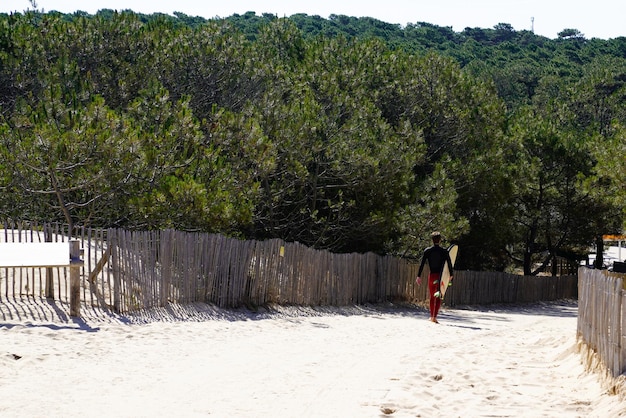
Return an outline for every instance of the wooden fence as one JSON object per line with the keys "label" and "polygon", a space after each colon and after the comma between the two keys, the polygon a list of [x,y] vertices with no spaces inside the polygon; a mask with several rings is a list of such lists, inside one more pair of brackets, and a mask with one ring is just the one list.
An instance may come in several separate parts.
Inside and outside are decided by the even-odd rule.
{"label": "wooden fence", "polygon": [[496,272],[457,271],[454,276],[453,285],[447,291],[443,302],[449,306],[476,305],[483,305],[501,303],[526,303],[540,301],[550,301],[562,299],[576,299],[578,295],[577,275],[559,276],[527,276]]}
{"label": "wooden fence", "polygon": [[[71,232],[58,225],[13,224],[5,227],[0,242],[31,241],[78,239],[84,252],[81,273],[81,299],[83,304],[124,313],[175,303],[205,302],[221,307],[254,307],[269,304],[281,304],[341,306],[391,301],[426,302],[428,298],[426,282],[419,287],[415,283],[418,267],[414,262],[398,258],[373,254],[338,254],[312,249],[298,243],[287,243],[278,239],[263,241],[244,241],[213,234],[175,231],[130,231],[115,229],[76,228]],[[450,306],[533,302],[577,297],[577,276],[544,277],[522,276],[500,273],[456,271],[453,285],[447,293],[443,303]],[[41,279],[51,273],[55,286],[54,298],[67,302],[69,289],[67,269],[13,269],[0,269],[0,298],[32,298],[48,296]]]}
{"label": "wooden fence", "polygon": [[389,256],[379,256],[372,253],[362,254],[338,254],[312,249],[298,243],[289,243],[276,239],[264,241],[243,241],[214,234],[190,233],[170,230],[146,232],[132,232],[120,230],[109,230],[107,234],[112,250],[111,267],[114,278],[114,307],[119,311],[128,311],[147,307],[162,306],[168,302],[186,303],[205,302],[221,307],[258,306],[268,304],[324,305],[336,306],[371,303],[393,300],[411,300],[425,297],[425,289],[418,289],[413,279],[417,272],[417,266],[409,261]]}
{"label": "wooden fence", "polygon": [[626,293],[624,289],[624,279],[626,275],[586,268],[579,268],[579,291],[577,335],[587,367],[593,369],[601,368],[607,371],[613,379],[626,372]]}
{"label": "wooden fence", "polygon": [[[107,234],[112,248],[112,271],[114,278],[115,309],[121,311],[131,311],[139,308],[162,306],[168,302],[186,303],[195,302],[207,302],[222,307],[257,306],[269,304],[323,305],[336,306],[394,301],[424,302],[428,300],[426,283],[418,287],[415,283],[418,265],[403,259],[373,254],[338,254],[312,249],[298,243],[288,243],[277,239],[265,241],[242,241],[218,235],[174,231],[132,232],[120,230],[109,230]],[[444,301],[448,306],[493,304],[498,303],[520,303],[577,298],[577,276],[522,276],[510,274],[458,271]]]}

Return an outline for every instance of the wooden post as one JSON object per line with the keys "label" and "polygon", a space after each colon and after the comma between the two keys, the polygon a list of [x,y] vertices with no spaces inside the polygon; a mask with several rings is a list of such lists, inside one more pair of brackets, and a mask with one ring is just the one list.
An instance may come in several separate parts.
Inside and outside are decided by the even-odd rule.
{"label": "wooden post", "polygon": [[49,299],[54,299],[54,282],[53,278],[54,272],[52,267],[46,267],[45,272],[46,272],[45,293],[45,297]]}
{"label": "wooden post", "polygon": [[80,317],[80,270],[83,264],[80,252],[80,240],[70,240],[69,244],[70,246],[70,316],[75,317]]}
{"label": "wooden post", "polygon": [[[46,298],[54,300],[54,290],[53,271],[53,267],[48,267],[44,270],[46,271],[45,294]],[[49,225],[45,225],[44,228],[45,242],[52,242],[52,232]]]}
{"label": "wooden post", "polygon": [[124,239],[119,237],[123,234],[123,231],[117,229],[113,234],[113,230],[109,230],[108,235],[109,240],[108,245],[112,248],[111,255],[113,274],[113,308],[116,313],[121,313],[121,277],[120,279],[121,270],[119,266],[120,260],[119,254],[121,253],[120,244]]}

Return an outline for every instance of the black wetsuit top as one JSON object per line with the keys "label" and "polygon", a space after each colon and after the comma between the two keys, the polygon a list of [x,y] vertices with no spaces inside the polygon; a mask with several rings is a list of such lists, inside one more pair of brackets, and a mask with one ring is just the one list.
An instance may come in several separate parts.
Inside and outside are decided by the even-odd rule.
{"label": "black wetsuit top", "polygon": [[447,262],[450,273],[450,275],[453,275],[453,268],[449,254],[447,250],[443,248],[438,245],[434,245],[427,248],[424,252],[419,269],[418,276],[422,277],[421,276],[426,260],[428,262],[431,273],[437,273],[442,274],[445,263]]}

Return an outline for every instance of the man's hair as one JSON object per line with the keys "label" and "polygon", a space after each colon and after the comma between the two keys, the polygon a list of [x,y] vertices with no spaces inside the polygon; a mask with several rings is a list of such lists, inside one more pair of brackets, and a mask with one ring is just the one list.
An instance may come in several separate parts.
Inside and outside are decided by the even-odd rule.
{"label": "man's hair", "polygon": [[433,243],[437,244],[438,243],[441,241],[441,233],[437,231],[431,233],[431,236]]}

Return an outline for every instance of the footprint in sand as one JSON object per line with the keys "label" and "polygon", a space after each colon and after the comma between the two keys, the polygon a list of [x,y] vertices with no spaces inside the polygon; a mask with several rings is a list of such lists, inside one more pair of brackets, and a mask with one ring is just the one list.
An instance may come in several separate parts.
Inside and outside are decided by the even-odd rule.
{"label": "footprint in sand", "polygon": [[396,412],[397,410],[397,408],[390,406],[381,406],[381,408],[380,409],[382,413],[386,415],[390,415]]}

